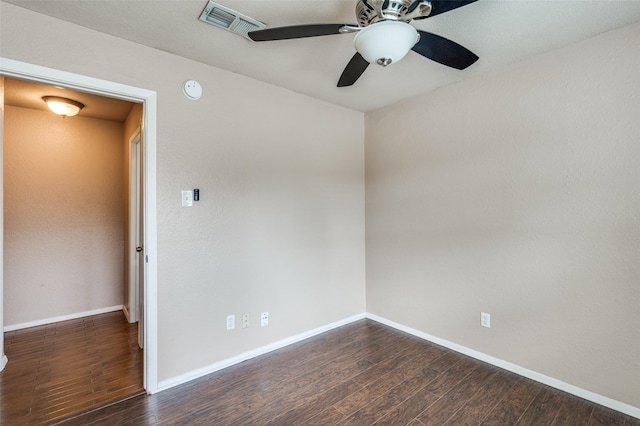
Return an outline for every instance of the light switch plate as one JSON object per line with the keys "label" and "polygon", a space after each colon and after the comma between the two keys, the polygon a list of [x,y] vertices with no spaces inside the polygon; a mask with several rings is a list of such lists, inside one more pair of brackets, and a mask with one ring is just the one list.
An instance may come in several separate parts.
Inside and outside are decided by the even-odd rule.
{"label": "light switch plate", "polygon": [[189,207],[193,206],[193,192],[190,190],[182,190],[182,196],[181,194],[182,202],[182,207]]}

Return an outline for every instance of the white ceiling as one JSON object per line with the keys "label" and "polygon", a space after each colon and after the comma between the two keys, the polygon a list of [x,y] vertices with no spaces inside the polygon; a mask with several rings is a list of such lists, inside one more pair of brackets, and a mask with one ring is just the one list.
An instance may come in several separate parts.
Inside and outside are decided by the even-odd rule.
{"label": "white ceiling", "polygon": [[[58,0],[54,1],[2,0],[10,3],[122,38],[198,61],[356,110],[365,111],[388,105],[403,99],[432,91],[441,86],[489,72],[536,55],[568,45],[604,32],[640,21],[640,0],[482,0],[455,10],[413,23],[417,28],[446,37],[468,48],[480,57],[479,61],[462,71],[449,68],[426,59],[412,52],[403,60],[386,68],[371,65],[353,87],[337,88],[336,83],[345,66],[354,53],[352,34],[257,43],[197,20],[208,0],[131,1],[95,0]],[[221,4],[265,23],[270,27],[312,23],[355,22],[355,0],[219,0]]]}

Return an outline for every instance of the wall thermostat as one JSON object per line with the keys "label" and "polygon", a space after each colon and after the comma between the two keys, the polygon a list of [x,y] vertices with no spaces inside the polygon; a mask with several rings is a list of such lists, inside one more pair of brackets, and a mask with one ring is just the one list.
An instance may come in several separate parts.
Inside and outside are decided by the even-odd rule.
{"label": "wall thermostat", "polygon": [[183,87],[183,91],[186,97],[190,99],[195,100],[199,99],[202,95],[202,87],[197,81],[193,80],[189,80],[184,83]]}

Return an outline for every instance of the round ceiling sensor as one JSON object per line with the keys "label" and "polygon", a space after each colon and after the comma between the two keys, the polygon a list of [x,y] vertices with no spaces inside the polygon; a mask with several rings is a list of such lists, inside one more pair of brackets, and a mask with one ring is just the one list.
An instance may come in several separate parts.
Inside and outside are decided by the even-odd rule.
{"label": "round ceiling sensor", "polygon": [[189,80],[184,83],[183,87],[183,91],[186,97],[190,99],[195,100],[199,99],[202,95],[202,87],[197,81],[193,80]]}

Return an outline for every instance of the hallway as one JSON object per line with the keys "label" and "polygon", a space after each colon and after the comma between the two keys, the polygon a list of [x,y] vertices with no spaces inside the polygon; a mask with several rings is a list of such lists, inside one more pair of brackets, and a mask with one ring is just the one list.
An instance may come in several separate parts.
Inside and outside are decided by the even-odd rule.
{"label": "hallway", "polygon": [[108,313],[4,333],[5,351],[10,361],[0,375],[0,424],[7,425],[49,423],[66,418],[143,393],[143,353],[137,344],[137,323],[129,324],[121,311]]}

